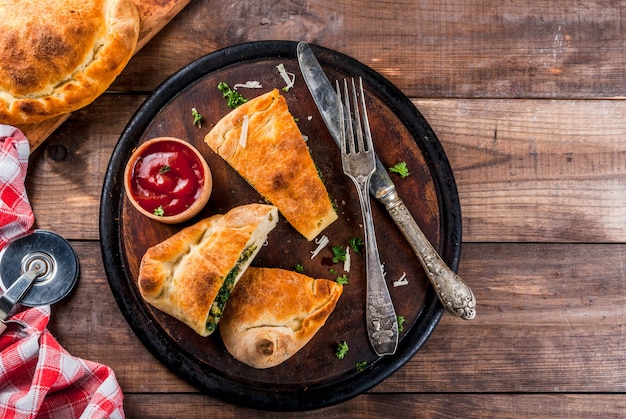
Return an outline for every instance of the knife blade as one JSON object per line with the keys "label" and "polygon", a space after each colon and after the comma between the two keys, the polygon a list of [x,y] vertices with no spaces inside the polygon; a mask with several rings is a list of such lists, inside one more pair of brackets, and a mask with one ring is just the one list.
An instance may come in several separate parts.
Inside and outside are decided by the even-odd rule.
{"label": "knife blade", "polygon": [[[406,206],[398,194],[396,188],[385,167],[377,156],[376,161],[376,169],[371,179],[369,191],[371,195],[383,204],[419,259],[440,301],[449,313],[467,320],[474,318],[476,313],[476,304],[474,294],[461,278],[447,266],[421,230]],[[301,72],[308,88],[329,131],[336,144],[340,147],[341,135],[336,93],[310,46],[304,42],[300,42],[297,46],[297,56]]]}

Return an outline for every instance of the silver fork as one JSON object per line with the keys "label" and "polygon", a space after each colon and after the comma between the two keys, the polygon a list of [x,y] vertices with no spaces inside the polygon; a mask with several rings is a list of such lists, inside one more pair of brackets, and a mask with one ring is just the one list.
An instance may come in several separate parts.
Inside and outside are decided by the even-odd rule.
{"label": "silver fork", "polygon": [[348,81],[344,79],[344,93],[342,98],[340,84],[337,80],[337,102],[342,135],[341,152],[343,171],[356,185],[361,206],[364,224],[365,238],[367,282],[366,323],[369,340],[374,350],[379,356],[394,354],[398,343],[398,327],[396,314],[385,280],[379,256],[375,234],[369,194],[369,183],[376,166],[373,145],[364,97],[362,79],[359,77],[359,89],[358,96],[354,79],[351,79],[351,95],[349,91]]}

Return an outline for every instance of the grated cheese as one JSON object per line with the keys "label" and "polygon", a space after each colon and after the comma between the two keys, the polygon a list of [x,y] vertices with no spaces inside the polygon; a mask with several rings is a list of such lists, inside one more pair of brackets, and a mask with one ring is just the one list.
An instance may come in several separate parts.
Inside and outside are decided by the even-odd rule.
{"label": "grated cheese", "polygon": [[351,263],[350,246],[346,246],[346,252],[344,264],[344,271],[350,273]]}
{"label": "grated cheese", "polygon": [[284,81],[285,81],[286,85],[283,89],[283,90],[287,91],[293,87],[295,83],[295,74],[287,72],[285,69],[284,65],[282,63],[276,66],[276,67]]}
{"label": "grated cheese", "polygon": [[240,87],[245,88],[258,89],[263,87],[259,81],[248,81],[245,83],[239,83],[234,85],[232,89],[236,90]]}
{"label": "grated cheese", "polygon": [[393,286],[396,287],[401,286],[408,285],[408,281],[406,277],[406,273],[404,271],[402,275],[398,280],[397,280],[393,282]]}
{"label": "grated cheese", "polygon": [[245,114],[244,116],[243,114],[243,119],[240,136],[239,140],[239,144],[242,148],[246,147],[248,132],[249,118],[247,114]]}
{"label": "grated cheese", "polygon": [[317,238],[313,241],[319,246],[313,251],[311,251],[312,257],[311,255],[311,259],[318,255],[321,250],[329,244],[329,240],[327,236],[324,235],[318,239]]}

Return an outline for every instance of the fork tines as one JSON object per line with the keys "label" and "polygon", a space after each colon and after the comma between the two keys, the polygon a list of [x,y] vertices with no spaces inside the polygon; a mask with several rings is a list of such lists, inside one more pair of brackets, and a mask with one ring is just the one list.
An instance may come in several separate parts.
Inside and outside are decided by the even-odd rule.
{"label": "fork tines", "polygon": [[[339,80],[336,83],[338,101],[344,106],[338,106],[340,115],[341,130],[346,133],[346,144],[341,144],[346,148],[344,152],[349,153],[353,152],[358,153],[362,151],[370,151],[372,148],[372,142],[364,95],[362,78],[359,76],[359,86],[358,91],[354,78],[346,79],[343,80],[343,94],[342,96]],[[353,118],[350,117],[352,112]]]}
{"label": "fork tines", "polygon": [[353,78],[349,80],[343,79],[343,96],[339,81],[337,81],[337,100],[340,125],[342,136],[341,146],[342,164],[345,173],[350,177],[363,178],[367,183],[375,168],[375,158],[364,96],[362,79],[359,78],[359,90]]}

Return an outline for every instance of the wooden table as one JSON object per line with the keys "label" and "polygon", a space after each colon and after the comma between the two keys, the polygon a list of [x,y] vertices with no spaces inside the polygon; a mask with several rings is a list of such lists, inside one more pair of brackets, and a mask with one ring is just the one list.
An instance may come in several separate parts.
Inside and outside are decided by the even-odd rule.
{"label": "wooden table", "polygon": [[[51,229],[69,239],[79,254],[82,270],[77,289],[67,300],[54,306],[51,331],[71,354],[112,366],[125,393],[127,417],[338,417],[617,417],[626,414],[626,287],[625,283],[626,235],[626,78],[625,5],[624,1],[540,0],[508,1],[367,1],[234,1],[194,0],[133,58],[111,89],[91,105],[71,116],[32,156],[26,185],[39,228]],[[134,335],[114,301],[102,264],[98,230],[99,202],[104,174],[112,151],[127,121],[154,88],[177,70],[201,56],[232,44],[268,39],[303,40],[340,51],[377,70],[409,96],[431,124],[444,147],[455,174],[463,215],[463,245],[459,272],[472,287],[478,302],[477,318],[469,322],[445,315],[423,348],[404,367],[365,394],[338,405],[311,412],[276,414],[229,405],[197,391],[158,362]]]}

